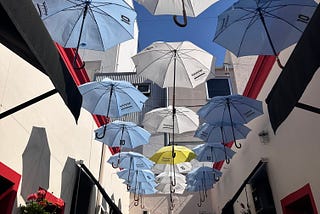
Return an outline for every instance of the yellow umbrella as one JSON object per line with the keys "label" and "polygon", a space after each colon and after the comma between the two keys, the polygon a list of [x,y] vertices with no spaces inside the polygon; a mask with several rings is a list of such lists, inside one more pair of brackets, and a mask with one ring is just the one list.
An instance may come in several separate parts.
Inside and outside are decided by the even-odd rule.
{"label": "yellow umbrella", "polygon": [[184,146],[176,146],[175,145],[174,150],[175,155],[173,159],[172,152],[172,146],[167,146],[163,147],[154,153],[154,155],[149,159],[151,160],[157,164],[178,164],[184,162],[188,162],[195,158],[197,156],[196,155],[193,151],[188,148]]}

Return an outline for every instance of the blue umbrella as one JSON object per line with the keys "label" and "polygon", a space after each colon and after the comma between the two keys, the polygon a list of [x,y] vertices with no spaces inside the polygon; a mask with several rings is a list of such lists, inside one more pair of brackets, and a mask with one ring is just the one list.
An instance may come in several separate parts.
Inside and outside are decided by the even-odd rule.
{"label": "blue umbrella", "polygon": [[[257,117],[263,114],[262,102],[248,97],[236,94],[237,95],[218,96],[214,97],[198,110],[197,114],[205,121],[209,123],[219,123],[224,122],[229,123],[233,126],[236,124],[245,124]],[[235,133],[233,127],[232,130],[232,135],[235,143],[236,141]],[[236,144],[236,147],[239,148],[242,146]]]}
{"label": "blue umbrella", "polygon": [[117,81],[106,78],[101,81],[88,82],[79,86],[79,90],[83,97],[83,101],[82,106],[88,111],[93,114],[100,115],[104,115],[108,117],[117,118],[129,113],[142,111],[143,106],[145,102],[148,98],[144,95],[129,82],[125,81]]}
{"label": "blue umbrella", "polygon": [[191,191],[196,192],[194,191],[199,191],[200,198],[200,202],[197,205],[200,207],[205,200],[206,196],[207,198],[206,190],[212,188],[214,183],[219,180],[218,178],[222,176],[222,172],[211,167],[203,166],[202,167],[198,167],[189,172],[186,177],[187,179],[187,184],[186,191]]}
{"label": "blue umbrella", "polygon": [[[194,135],[194,136],[199,138],[207,142],[214,143],[226,143],[230,142],[234,140],[245,139],[250,131],[252,130],[246,126],[242,124],[232,124],[228,122],[218,122],[216,123],[203,123],[203,124],[199,126]],[[234,137],[233,135],[234,132]]]}
{"label": "blue umbrella", "polygon": [[233,157],[236,152],[235,152],[231,149],[220,143],[207,143],[199,145],[192,149],[196,154],[197,155],[196,159],[199,161],[204,162],[218,162],[224,160],[226,160],[228,164],[230,160]]}
{"label": "blue umbrella", "polygon": [[142,200],[142,195],[147,195],[154,194],[158,191],[155,188],[154,184],[152,182],[151,184],[146,182],[138,182],[137,185],[132,188],[128,191],[134,193],[134,205],[137,206],[139,205],[139,195],[141,198],[141,208],[144,209],[143,203]]}
{"label": "blue umbrella", "polygon": [[[258,55],[273,55],[277,56],[279,52],[297,42],[308,23],[313,13],[317,6],[317,3],[313,0],[256,0],[240,0],[218,16],[218,20],[216,33],[213,41],[231,51],[237,56]],[[277,59],[280,68],[282,66],[278,58]]]}
{"label": "blue umbrella", "polygon": [[194,169],[186,175],[187,183],[193,180],[200,180],[206,178],[204,179],[208,181],[207,182],[213,181],[217,181],[219,177],[223,176],[222,175],[222,172],[211,167],[203,166],[202,166]]}
{"label": "blue umbrella", "polygon": [[112,164],[113,167],[118,167],[130,170],[137,170],[150,169],[153,167],[154,163],[143,155],[139,153],[133,152],[120,152],[122,153],[115,154],[110,157],[107,162],[111,164]]}
{"label": "blue umbrella", "polygon": [[89,49],[93,50],[104,51],[120,43],[133,38],[134,24],[136,17],[136,13],[132,7],[122,0],[53,0],[47,1],[37,0],[33,0],[35,6],[38,10],[39,14],[48,30],[53,40],[67,48],[76,48],[76,53],[74,61],[76,60],[79,48]]}
{"label": "blue umbrella", "polygon": [[[95,131],[96,135],[96,139],[106,144],[111,147],[117,147],[132,148],[149,143],[149,141],[151,134],[146,130],[134,123],[116,120],[109,124],[102,126],[96,130]],[[105,136],[101,138],[98,136],[103,136],[104,135]],[[102,134],[106,132],[109,134]]]}
{"label": "blue umbrella", "polygon": [[133,182],[150,182],[155,181],[155,177],[154,173],[150,170],[132,170],[124,169],[124,170],[117,172],[118,177],[125,180],[128,185],[127,187],[129,190],[132,183]]}

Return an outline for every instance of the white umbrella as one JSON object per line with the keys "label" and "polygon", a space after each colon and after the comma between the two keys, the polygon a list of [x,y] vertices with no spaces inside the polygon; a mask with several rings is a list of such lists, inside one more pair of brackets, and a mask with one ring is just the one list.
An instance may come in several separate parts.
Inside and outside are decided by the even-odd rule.
{"label": "white umbrella", "polygon": [[173,125],[172,115],[173,115],[172,111],[173,107],[169,106],[164,108],[157,108],[151,111],[147,112],[144,116],[143,122],[142,123],[145,129],[152,133],[160,133],[158,132],[167,133],[174,133],[179,134],[187,132],[194,131],[198,128],[199,124],[199,116],[195,112],[188,108],[184,107],[176,107],[176,111],[174,115],[175,120]]}
{"label": "white umbrella", "polygon": [[173,170],[170,168],[174,167],[174,170],[179,173],[187,173],[191,171],[192,169],[192,164],[189,162],[181,162],[183,163],[176,164],[172,166],[171,164],[155,164],[152,169],[152,170],[155,174],[159,174],[163,172],[169,172]]}
{"label": "white umbrella", "polygon": [[209,53],[188,41],[181,42],[155,42],[131,58],[136,66],[137,75],[141,75],[153,81],[162,87],[176,87],[193,88],[204,82],[214,66],[215,58]]}
{"label": "white umbrella", "polygon": [[[183,27],[187,25],[187,16],[194,17],[198,16],[201,13],[214,3],[218,1],[219,0],[200,0],[202,1],[196,0],[137,0],[137,2],[145,7],[151,14],[156,15],[174,15],[174,20],[177,25],[181,27]],[[184,23],[179,23],[176,18],[176,15],[183,15],[184,21]]]}
{"label": "white umbrella", "polygon": [[[155,181],[158,183],[171,183],[173,175],[173,172],[163,172],[161,173],[155,177]],[[183,174],[177,173],[175,173],[176,178],[176,182],[179,183],[186,183],[186,178]]]}

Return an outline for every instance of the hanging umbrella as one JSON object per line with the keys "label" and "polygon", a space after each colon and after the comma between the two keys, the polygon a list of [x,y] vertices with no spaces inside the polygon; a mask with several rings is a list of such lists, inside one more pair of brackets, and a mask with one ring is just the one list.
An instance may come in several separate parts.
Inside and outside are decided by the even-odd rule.
{"label": "hanging umbrella", "polygon": [[[170,183],[173,176],[173,174],[170,170],[169,172],[163,172],[159,174],[155,177],[155,181],[158,183]],[[175,173],[177,183],[185,183],[186,181],[185,175],[184,175],[180,173]]]}
{"label": "hanging umbrella", "polygon": [[[160,149],[154,153],[155,154],[150,157],[150,160],[154,161],[157,164],[172,164],[170,165],[178,164],[184,162],[188,162],[196,157],[195,153],[191,150],[188,148],[184,146],[175,146],[173,151],[171,146],[165,146]],[[172,167],[173,177],[172,181],[172,185],[175,186],[176,182],[175,173],[175,169],[176,168]]]}
{"label": "hanging umbrella", "polygon": [[141,207],[143,210],[144,206],[142,204],[142,195],[148,195],[157,193],[157,189],[156,191],[154,184],[150,184],[145,182],[138,182],[137,185],[136,185],[131,188],[130,188],[129,192],[132,192],[134,195],[134,205],[137,206],[139,205],[139,198],[141,198]]}
{"label": "hanging umbrella", "polygon": [[174,124],[173,126],[172,114],[173,116],[172,105],[164,108],[157,108],[150,111],[145,114],[143,120],[142,125],[143,123],[144,128],[152,133],[157,133],[161,132],[166,133],[173,133],[179,134],[187,132],[194,131],[198,128],[199,124],[199,116],[192,110],[188,108],[184,107],[176,107]]}
{"label": "hanging umbrella", "polygon": [[[201,0],[201,2],[200,2],[196,0],[172,0],[168,1],[164,0],[136,0],[139,4],[143,5],[151,14],[156,15],[173,15],[174,21],[177,25],[181,27],[185,27],[187,24],[187,16],[192,17],[196,17],[214,3],[218,1],[219,0]],[[178,22],[177,17],[177,15],[183,15],[183,23]]]}
{"label": "hanging umbrella", "polygon": [[[234,4],[220,15],[219,16],[215,36],[213,41],[229,50],[237,56],[258,55],[273,55],[277,56],[280,51],[297,42],[302,34],[318,4],[313,0],[263,0],[240,0]],[[282,66],[278,58],[277,59],[280,68]]]}
{"label": "hanging umbrella", "polygon": [[79,90],[83,97],[83,102],[82,106],[88,111],[93,114],[100,115],[104,115],[108,117],[117,118],[129,113],[141,111],[145,102],[148,98],[145,96],[129,82],[125,81],[117,81],[106,78],[101,81],[95,81],[86,83],[79,86]]}
{"label": "hanging umbrella", "polygon": [[155,42],[131,58],[133,61],[136,67],[137,74],[145,77],[153,81],[162,87],[173,87],[193,88],[204,82],[214,66],[215,58],[209,53],[188,41],[181,42]]}
{"label": "hanging umbrella", "polygon": [[122,152],[113,155],[109,158],[107,162],[111,164],[115,168],[119,167],[122,168],[130,170],[135,170],[150,169],[153,167],[154,163],[154,162],[151,161],[143,155],[139,153],[133,152]]}
{"label": "hanging umbrella", "polygon": [[[155,82],[162,87],[173,87],[172,100],[172,124],[175,124],[175,116],[176,112],[175,99],[175,91],[176,87],[185,87],[192,88],[204,82],[214,66],[214,58],[212,55],[188,41],[181,42],[155,42],[140,52],[136,55],[132,57],[132,59],[136,67],[136,71],[138,75],[141,75]],[[174,147],[174,140],[175,128],[173,125],[172,138],[173,140],[172,147]]]}
{"label": "hanging umbrella", "polygon": [[202,167],[198,167],[192,170],[191,172],[187,173],[186,177],[187,183],[192,180],[200,180],[204,178],[204,176],[209,183],[212,181],[216,181],[222,176],[222,172],[211,167],[205,166],[200,166]]}
{"label": "hanging umbrella", "polygon": [[150,170],[131,170],[125,169],[118,172],[117,173],[118,177],[125,180],[125,181],[128,185],[127,188],[130,189],[131,183],[138,182],[150,182],[155,181],[155,177],[154,173]]}
{"label": "hanging umbrella", "polygon": [[158,193],[167,194],[175,193],[178,194],[183,194],[185,189],[187,185],[188,184],[182,183],[177,180],[177,182],[175,186],[173,187],[170,182],[168,183],[160,183],[154,188],[158,190]]}
{"label": "hanging umbrella", "polygon": [[[190,162],[184,162],[177,164],[173,165],[175,171],[179,173],[186,173],[192,170],[192,166]],[[155,174],[159,174],[163,172],[168,172],[172,171],[172,165],[170,164],[155,164],[152,169],[152,170]]]}
{"label": "hanging umbrella", "polygon": [[150,160],[154,161],[157,164],[176,164],[184,162],[188,162],[196,157],[195,153],[191,150],[188,148],[184,146],[175,146],[174,154],[175,153],[174,157],[172,157],[172,151],[171,146],[166,146],[161,148],[153,154],[150,158]]}
{"label": "hanging umbrella", "polygon": [[[251,129],[244,125],[239,123],[239,124],[234,123],[233,126],[231,123],[227,122],[219,122],[215,123],[204,123],[199,126],[194,135],[194,136],[199,138],[207,142],[214,143],[227,143],[235,140],[244,139],[246,138]],[[234,135],[233,137],[233,133],[234,131]]]}
{"label": "hanging umbrella", "polygon": [[[96,130],[95,131],[97,137],[96,138],[97,140],[102,142],[111,147],[120,147],[121,151],[121,147],[128,148],[135,148],[135,147],[149,143],[149,141],[151,134],[146,130],[134,123],[116,120],[109,124],[102,126]],[[101,138],[98,136],[103,136],[104,135],[105,136]],[[104,132],[105,132],[109,133],[105,135]]]}
{"label": "hanging umbrella", "polygon": [[201,144],[192,149],[195,153],[197,155],[196,159],[201,162],[218,162],[224,160],[228,163],[232,158],[236,152],[235,152],[231,149],[220,143],[204,143],[206,144]]}
{"label": "hanging umbrella", "polygon": [[[83,107],[92,114],[103,115],[114,118],[123,116],[123,115],[134,112],[140,112],[142,109],[144,104],[147,99],[143,94],[130,83],[126,81],[116,81],[106,78],[100,82],[96,81],[83,84],[78,87],[81,94],[83,98],[82,107]],[[102,178],[105,160],[105,147],[103,143],[102,145],[101,156],[99,178],[100,183]],[[96,138],[101,139],[105,136],[105,132],[106,126],[104,126],[103,133],[102,135],[96,136]]]}
{"label": "hanging umbrella", "polygon": [[[159,192],[166,194],[171,193],[183,194],[185,186],[186,186],[186,180],[185,176],[179,173],[175,173],[175,174],[171,171],[167,172],[163,172],[156,176],[155,180],[158,184],[156,188]],[[176,182],[175,180],[176,183],[174,187],[172,186],[173,178],[175,176]]]}
{"label": "hanging umbrella", "polygon": [[67,48],[76,48],[76,53],[74,61],[74,65],[77,57],[79,48],[89,49],[93,50],[104,51],[120,43],[133,38],[134,24],[136,17],[136,13],[131,6],[122,0],[53,0],[47,1],[37,0],[33,0],[34,4],[38,11],[40,16],[54,41]]}
{"label": "hanging umbrella", "polygon": [[139,182],[150,182],[155,180],[155,176],[153,172],[152,171],[148,169],[138,170],[131,170],[125,169],[118,172],[117,173],[118,177],[125,180],[126,181],[130,183],[130,181],[136,180]]}
{"label": "hanging umbrella", "polygon": [[[248,97],[235,94],[237,95],[218,96],[214,97],[202,107],[198,110],[197,115],[205,121],[209,123],[217,123],[226,122],[231,124],[232,128],[231,130],[234,141],[236,140],[234,128],[234,124],[245,124],[257,117],[263,114],[262,102]],[[241,145],[237,146],[239,149]]]}
{"label": "hanging umbrella", "polygon": [[189,191],[194,192],[199,191],[200,198],[200,202],[198,204],[199,208],[201,206],[202,202],[204,202],[207,195],[206,190],[212,188],[214,183],[219,180],[218,178],[222,176],[222,172],[211,167],[203,166],[202,167],[198,167],[189,172],[186,177],[187,183],[186,191]]}

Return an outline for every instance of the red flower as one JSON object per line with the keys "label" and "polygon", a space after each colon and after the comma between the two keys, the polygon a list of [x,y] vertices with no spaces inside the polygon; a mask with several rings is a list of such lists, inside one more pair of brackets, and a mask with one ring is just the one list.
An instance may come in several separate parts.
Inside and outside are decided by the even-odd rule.
{"label": "red flower", "polygon": [[39,199],[44,199],[46,194],[46,191],[42,189],[40,189],[39,191],[38,189],[37,195]]}
{"label": "red flower", "polygon": [[27,200],[30,201],[30,200],[34,201],[38,199],[38,195],[36,193],[32,193],[34,194],[31,194],[27,196]]}

